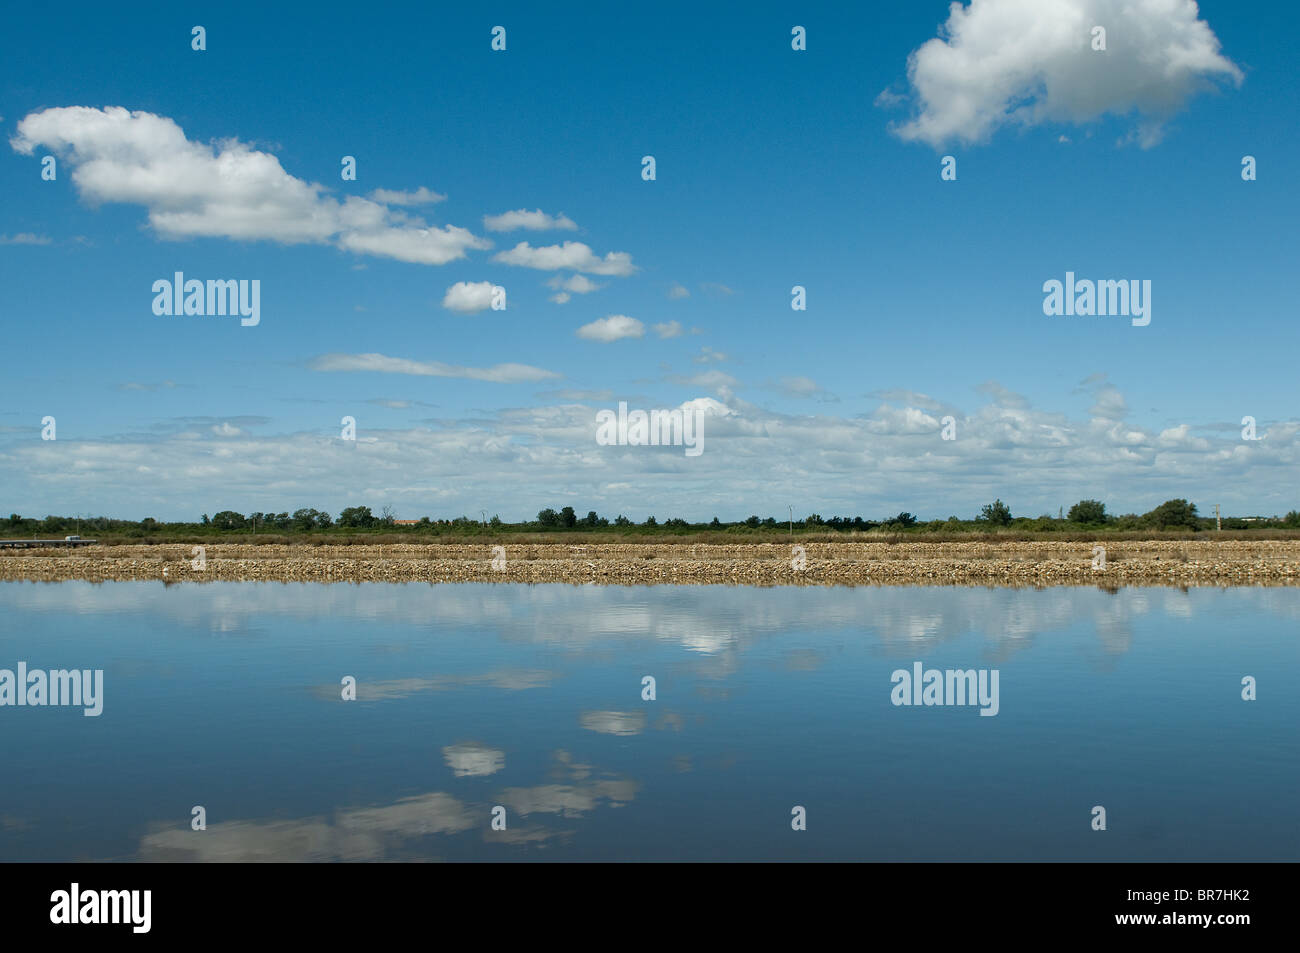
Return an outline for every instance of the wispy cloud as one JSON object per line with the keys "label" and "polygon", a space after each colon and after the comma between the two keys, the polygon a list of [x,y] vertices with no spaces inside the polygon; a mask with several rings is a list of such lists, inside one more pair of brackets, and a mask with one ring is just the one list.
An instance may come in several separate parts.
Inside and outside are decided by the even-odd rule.
{"label": "wispy cloud", "polygon": [[387,356],[379,353],[349,354],[324,354],[312,360],[309,365],[312,370],[326,372],[365,372],[459,378],[500,383],[534,382],[542,380],[560,378],[560,374],[524,364],[510,363],[498,364],[488,368],[480,368],[457,366],[434,361],[426,362]]}

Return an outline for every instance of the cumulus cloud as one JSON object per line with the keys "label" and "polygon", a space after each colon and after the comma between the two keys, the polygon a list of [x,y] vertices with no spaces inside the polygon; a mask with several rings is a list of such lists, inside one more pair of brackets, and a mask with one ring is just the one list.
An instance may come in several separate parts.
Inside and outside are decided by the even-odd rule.
{"label": "cumulus cloud", "polygon": [[604,287],[579,274],[575,274],[566,279],[556,276],[548,280],[547,286],[556,289],[557,293],[548,299],[556,303],[563,304],[570,300],[573,294],[587,294]]}
{"label": "cumulus cloud", "polygon": [[678,300],[686,298],[690,296],[689,290],[679,283],[674,282],[667,293],[668,298],[674,300]]}
{"label": "cumulus cloud", "polygon": [[674,338],[683,334],[683,327],[678,321],[673,320],[668,322],[657,323],[652,326],[652,330],[662,339]]}
{"label": "cumulus cloud", "polygon": [[498,253],[493,260],[506,264],[549,271],[568,270],[606,276],[627,276],[637,271],[628,252],[611,252],[600,258],[583,242],[567,241],[560,245],[533,247],[527,242],[520,242],[514,248]]}
{"label": "cumulus cloud", "polygon": [[644,324],[639,320],[623,315],[611,315],[580,327],[576,333],[578,337],[604,342],[610,342],[625,338],[641,338],[644,334]]}
{"label": "cumulus cloud", "polygon": [[447,289],[442,304],[444,308],[461,313],[470,314],[480,312],[489,308],[491,304],[493,284],[487,281],[473,283],[467,282],[458,282]]}
{"label": "cumulus cloud", "polygon": [[[184,433],[122,434],[69,441],[12,440],[0,456],[0,483],[14,512],[60,512],[59,500],[76,500],[112,516],[138,506],[137,516],[194,518],[196,505],[220,485],[222,506],[246,512],[267,507],[268,486],[287,508],[307,504],[337,510],[361,500],[391,502],[399,511],[448,516],[485,508],[509,520],[531,518],[541,506],[568,499],[606,515],[741,519],[752,513],[778,515],[791,491],[809,512],[885,515],[905,509],[927,518],[977,514],[981,506],[1000,496],[1018,513],[1053,512],[1082,498],[1102,499],[1113,512],[1144,512],[1164,500],[1182,496],[1205,508],[1221,502],[1229,512],[1283,513],[1296,507],[1292,475],[1300,465],[1300,420],[1270,421],[1268,439],[1246,444],[1235,429],[1216,435],[1172,420],[1157,427],[1002,405],[984,396],[957,416],[957,440],[941,440],[939,414],[914,405],[891,404],[865,416],[824,413],[778,413],[714,392],[730,380],[714,368],[686,393],[705,416],[703,453],[698,457],[648,448],[609,448],[595,444],[593,407],[564,398],[553,404],[480,411],[430,427],[367,428],[347,447],[330,433],[249,433],[221,438],[210,430],[225,421],[246,430],[253,426],[240,417],[202,418]],[[440,375],[467,370],[393,361],[380,355],[334,356],[335,369]],[[672,406],[675,401],[656,395],[641,407]],[[605,403],[611,396],[601,392],[580,396]]]}
{"label": "cumulus cloud", "polygon": [[559,378],[560,374],[535,367],[514,363],[498,364],[488,368],[479,368],[450,365],[440,362],[424,362],[388,356],[379,353],[347,354],[334,353],[320,356],[312,360],[309,365],[312,370],[326,372],[367,372],[459,378],[500,383],[528,382]]}
{"label": "cumulus cloud", "polygon": [[47,245],[51,244],[51,239],[47,236],[30,233],[18,233],[12,236],[6,235],[0,235],[0,245]]}
{"label": "cumulus cloud", "polygon": [[492,216],[484,216],[484,225],[487,230],[501,232],[523,229],[536,231],[555,230],[577,230],[578,225],[562,213],[557,216],[551,216],[539,209],[533,210],[519,209]]}
{"label": "cumulus cloud", "polygon": [[[1049,122],[1084,124],[1106,115],[1137,115],[1137,124],[1132,134],[1145,149],[1161,140],[1166,122],[1197,92],[1222,79],[1239,84],[1243,77],[1239,68],[1220,53],[1220,43],[1192,0],[973,0],[967,7],[954,2],[939,35],[912,52],[906,66],[915,116],[893,129],[900,138],[939,146],[952,141],[975,143],[985,141],[1005,125],[1033,126]],[[1093,50],[1092,29],[1105,27],[1106,50]],[[889,107],[898,95],[887,91],[876,104]]]}
{"label": "cumulus cloud", "polygon": [[173,120],[155,114],[118,107],[99,109],[79,106],[47,109],[24,117],[10,143],[17,152],[31,156],[39,146],[57,152],[72,169],[71,178],[82,198],[93,204],[112,202],[144,206],[153,231],[165,239],[204,237],[334,245],[351,252],[437,266],[466,256],[467,250],[491,248],[491,243],[458,226],[435,227],[379,202],[354,196],[341,201],[328,195],[322,185],[308,183],[287,173],[276,157],[231,138],[210,145],[191,141]]}

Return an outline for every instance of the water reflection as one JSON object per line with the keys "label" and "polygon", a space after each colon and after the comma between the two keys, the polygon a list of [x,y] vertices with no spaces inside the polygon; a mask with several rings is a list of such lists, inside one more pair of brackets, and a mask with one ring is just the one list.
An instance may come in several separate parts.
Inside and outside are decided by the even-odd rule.
{"label": "water reflection", "polygon": [[[6,779],[0,822],[0,859],[278,860],[685,859],[1294,859],[1300,855],[1300,747],[1294,743],[1300,699],[1281,688],[1300,679],[1300,589],[1085,589],[587,586],[583,585],[0,583],[0,665],[103,667],[105,714],[96,720],[57,710],[0,709],[0,736],[10,763],[27,766]],[[1000,713],[984,719],[967,710],[890,705],[890,672],[920,659],[931,667],[993,668],[1001,671]],[[1102,802],[1115,822],[1105,838],[1088,837],[1089,809]],[[809,807],[809,827],[792,840],[788,817],[793,803]],[[1240,700],[1241,676],[1260,678],[1260,702]],[[190,830],[189,809],[198,802],[208,809],[207,831]],[[356,702],[341,698],[342,677],[356,678]],[[646,674],[656,677],[657,699],[641,697]],[[490,826],[495,807],[506,809],[506,830]]]}

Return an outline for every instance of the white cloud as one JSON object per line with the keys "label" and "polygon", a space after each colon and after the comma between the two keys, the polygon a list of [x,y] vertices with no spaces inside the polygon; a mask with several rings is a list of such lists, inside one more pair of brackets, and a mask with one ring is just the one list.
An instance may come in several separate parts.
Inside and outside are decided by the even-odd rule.
{"label": "white cloud", "polygon": [[588,294],[605,286],[593,282],[582,274],[575,274],[566,279],[564,279],[557,275],[547,281],[547,286],[557,290],[556,294],[551,296],[549,300],[558,304],[563,304],[570,300],[573,294]]}
{"label": "white cloud", "polygon": [[420,187],[413,191],[405,191],[382,189],[375,189],[370,193],[369,198],[378,203],[401,206],[410,206],[434,204],[444,201],[448,196],[436,192],[424,187]]}
{"label": "white cloud", "polygon": [[550,287],[578,294],[587,294],[604,286],[595,283],[581,274],[576,274],[566,279],[562,279],[557,275],[546,283]]}
{"label": "white cloud", "polygon": [[512,363],[498,364],[488,368],[478,368],[449,365],[441,362],[424,362],[372,353],[350,355],[337,353],[318,356],[309,365],[312,370],[327,372],[370,372],[460,378],[501,383],[527,382],[558,378],[563,375],[527,365]]}
{"label": "white cloud", "polygon": [[119,107],[64,107],[31,113],[21,121],[10,145],[18,152],[30,156],[40,145],[63,156],[81,197],[91,203],[113,202],[145,206],[150,226],[163,238],[217,237],[238,240],[266,240],[289,244],[304,243],[333,244],[348,251],[437,266],[466,256],[467,250],[491,248],[491,243],[458,226],[435,227],[377,202],[355,196],[340,200],[330,197],[322,185],[307,183],[287,173],[276,157],[231,138],[211,145],[189,141],[180,127],[169,118]]}
{"label": "white cloud", "polygon": [[484,216],[484,225],[487,230],[501,232],[523,229],[536,231],[555,230],[577,230],[578,226],[565,215],[551,216],[538,209],[530,211],[526,209],[519,209],[492,216]]}
{"label": "white cloud", "polygon": [[12,236],[6,235],[0,235],[0,245],[47,245],[51,244],[51,239],[47,236],[30,233],[18,233]]}
{"label": "white cloud", "polygon": [[218,425],[214,425],[211,429],[214,434],[221,437],[232,437],[241,435],[245,433],[241,428],[234,426],[227,422],[223,422]]}
{"label": "white cloud", "polygon": [[700,354],[693,358],[693,362],[698,364],[719,363],[728,361],[727,354],[717,351],[707,345],[701,347]]}
{"label": "white cloud", "polygon": [[[1032,126],[1047,122],[1086,123],[1107,115],[1138,114],[1134,135],[1144,148],[1159,142],[1166,122],[1198,91],[1223,78],[1239,84],[1243,77],[1238,67],[1220,54],[1220,43],[1191,0],[974,0],[967,7],[954,2],[939,36],[926,42],[909,56],[907,70],[917,114],[893,130],[904,140],[920,140],[937,148],[953,140],[968,143],[983,142],[1005,124]],[[1106,28],[1106,50],[1092,48],[1092,27]],[[877,102],[889,106],[889,96]]]}
{"label": "white cloud", "polygon": [[674,282],[666,295],[673,300],[678,300],[686,298],[690,296],[689,290],[679,283]]}
{"label": "white cloud", "polygon": [[683,334],[683,327],[677,320],[667,322],[652,324],[652,330],[662,339],[674,338]]}
{"label": "white cloud", "polygon": [[607,276],[628,276],[636,271],[629,253],[621,252],[610,252],[603,258],[598,257],[584,242],[567,241],[560,245],[533,247],[527,242],[520,242],[512,249],[498,253],[493,260],[506,264],[550,271],[569,270]]}
{"label": "white cloud", "polygon": [[487,281],[473,283],[458,282],[447,289],[442,304],[445,309],[467,314],[478,313],[491,307],[493,284]]}
{"label": "white cloud", "polygon": [[641,338],[644,334],[644,324],[639,320],[623,315],[611,315],[580,327],[575,334],[581,338],[609,343],[624,338]]}
{"label": "white cloud", "polygon": [[[1196,425],[1148,427],[999,405],[986,397],[957,416],[957,440],[941,440],[939,415],[913,405],[887,406],[865,417],[818,413],[783,414],[715,395],[686,401],[707,413],[701,456],[598,447],[592,406],[574,402],[482,412],[427,428],[363,429],[355,445],[342,446],[336,432],[217,436],[210,428],[225,422],[247,429],[262,425],[235,417],[194,420],[184,433],[118,435],[65,442],[16,441],[0,457],[0,486],[6,487],[6,505],[18,513],[58,511],[56,500],[86,500],[82,506],[113,514],[195,519],[219,486],[222,507],[246,512],[272,505],[266,494],[273,487],[276,509],[392,504],[402,513],[452,516],[487,509],[510,521],[529,517],[563,499],[607,515],[737,519],[782,514],[788,501],[807,511],[879,517],[906,509],[925,518],[968,517],[999,495],[1018,514],[1052,513],[1082,498],[1101,499],[1113,513],[1145,512],[1168,498],[1188,498],[1205,511],[1222,502],[1227,512],[1279,514],[1296,507],[1293,475],[1300,466],[1300,420],[1269,421],[1267,440],[1246,444],[1235,429],[1198,439]],[[335,356],[340,369],[447,375],[443,365],[388,364],[382,355]],[[715,386],[729,386],[715,368],[700,377]],[[589,398],[604,404],[613,398],[602,392]],[[640,406],[672,406],[667,399]]]}
{"label": "white cloud", "polygon": [[780,386],[783,393],[792,397],[813,397],[821,392],[820,386],[813,380],[807,377],[798,376],[780,378]]}
{"label": "white cloud", "polygon": [[720,370],[715,369],[688,376],[674,375],[668,379],[679,385],[711,390],[724,400],[729,401],[733,399],[735,387],[740,383],[733,377]]}

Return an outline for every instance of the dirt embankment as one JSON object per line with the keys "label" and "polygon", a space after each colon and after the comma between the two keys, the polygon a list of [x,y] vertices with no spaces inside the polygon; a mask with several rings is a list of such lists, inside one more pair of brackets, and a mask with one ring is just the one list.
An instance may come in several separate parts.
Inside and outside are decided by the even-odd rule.
{"label": "dirt embankment", "polygon": [[811,584],[1136,585],[1300,585],[1300,540],[1251,541],[1129,541],[1106,544],[1070,542],[816,543],[711,545],[682,543],[435,545],[332,546],[219,544],[206,546],[200,560],[193,545],[176,544],[0,551],[0,580],[24,580],[307,581],[548,582],[623,584]]}

